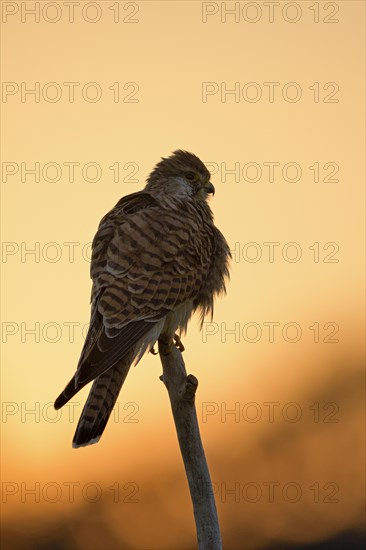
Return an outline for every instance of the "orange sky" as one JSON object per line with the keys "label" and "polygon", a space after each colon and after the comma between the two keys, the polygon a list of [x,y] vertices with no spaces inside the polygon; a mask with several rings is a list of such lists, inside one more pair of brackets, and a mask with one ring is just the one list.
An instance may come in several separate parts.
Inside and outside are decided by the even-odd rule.
{"label": "orange sky", "polygon": [[[161,371],[158,357],[148,356],[129,375],[118,403],[118,418],[111,419],[99,445],[77,451],[71,449],[72,436],[88,390],[84,389],[58,417],[50,405],[74,371],[83,342],[82,329],[89,320],[89,246],[100,219],[123,195],[138,190],[159,158],[180,147],[194,152],[211,167],[216,193],[211,202],[217,224],[231,245],[233,257],[228,295],[216,304],[214,324],[207,323],[201,334],[194,319],[184,340],[186,369],[198,377],[197,411],[215,488],[224,539],[228,548],[239,548],[244,535],[248,541],[245,550],[262,547],[271,540],[308,541],[360,525],[362,494],[360,478],[363,471],[361,438],[364,313],[363,213],[364,105],[364,3],[354,1],[319,4],[319,22],[315,24],[313,2],[300,1],[301,17],[296,23],[287,22],[296,12],[283,12],[283,1],[271,24],[263,2],[253,3],[263,9],[260,21],[248,23],[255,11],[225,18],[219,2],[179,1],[119,2],[121,20],[115,24],[113,2],[97,2],[102,17],[95,24],[84,20],[78,7],[72,24],[63,2],[57,2],[62,17],[53,24],[46,21],[57,13],[41,11],[39,24],[26,15],[20,2],[2,2],[2,79],[6,86],[1,105],[3,123],[2,240],[2,441],[3,519],[9,534],[16,524],[19,536],[12,547],[22,548],[21,534],[31,531],[34,541],[48,541],[75,517],[69,540],[78,549],[97,548],[102,535],[112,548],[192,548],[195,540],[191,506],[165,389],[158,378]],[[90,482],[102,487],[102,500],[91,504],[81,490]],[[299,484],[303,496],[291,504],[282,493],[285,483]],[[264,492],[256,504],[242,497],[249,482]],[[268,482],[280,483],[276,503],[268,502]],[[240,492],[239,502],[221,499],[228,486]],[[39,85],[39,103],[24,92]],[[138,503],[120,502],[137,488]],[[109,487],[117,483],[121,492],[117,504]],[[99,102],[85,100],[95,90],[102,90]],[[68,82],[76,83],[74,101],[70,103]],[[58,102],[47,101],[52,91],[62,90]],[[262,95],[257,102],[248,101],[248,95],[256,90]],[[75,502],[71,502],[67,483],[75,484]],[[339,502],[326,502],[334,489]],[[302,98],[290,101],[297,89]],[[26,490],[36,483],[33,497]],[[17,526],[20,513],[25,523]]]}

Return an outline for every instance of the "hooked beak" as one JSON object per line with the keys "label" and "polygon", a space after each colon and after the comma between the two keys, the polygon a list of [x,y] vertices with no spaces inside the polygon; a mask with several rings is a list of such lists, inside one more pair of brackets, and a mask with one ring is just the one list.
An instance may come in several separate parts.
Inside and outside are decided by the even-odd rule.
{"label": "hooked beak", "polygon": [[212,193],[214,197],[215,192],[215,188],[213,184],[210,182],[204,186],[205,193],[206,192],[208,194]]}

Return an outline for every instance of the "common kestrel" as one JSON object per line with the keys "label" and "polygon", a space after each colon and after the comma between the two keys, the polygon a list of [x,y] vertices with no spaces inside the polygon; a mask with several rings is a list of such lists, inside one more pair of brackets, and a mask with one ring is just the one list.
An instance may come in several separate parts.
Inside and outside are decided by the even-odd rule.
{"label": "common kestrel", "polygon": [[59,409],[89,382],[94,381],[80,418],[73,440],[73,448],[98,442],[102,434],[131,365],[138,362],[146,351],[152,350],[158,338],[172,345],[176,333],[183,334],[194,311],[200,310],[202,324],[206,314],[213,314],[214,296],[225,291],[225,280],[228,276],[229,247],[221,232],[214,225],[212,212],[207,202],[208,195],[216,191],[210,180],[210,173],[198,157],[186,151],[177,150],[171,156],[160,161],[149,176],[144,190],[123,197],[101,221],[92,245],[91,275],[93,282],[91,301],[91,321],[76,372],[71,380],[55,402],[55,408]]}

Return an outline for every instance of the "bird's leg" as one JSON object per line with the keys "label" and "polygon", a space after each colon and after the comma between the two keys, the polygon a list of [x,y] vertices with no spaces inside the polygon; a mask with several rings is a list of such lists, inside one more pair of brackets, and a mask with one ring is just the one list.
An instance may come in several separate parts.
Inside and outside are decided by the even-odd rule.
{"label": "bird's leg", "polygon": [[168,337],[167,338],[165,334],[164,336],[159,338],[159,348],[162,354],[164,355],[168,355],[172,352],[174,345],[174,344],[173,340]]}
{"label": "bird's leg", "polygon": [[182,353],[185,349],[185,348],[181,340],[179,335],[177,334],[175,334],[174,337],[174,344]]}

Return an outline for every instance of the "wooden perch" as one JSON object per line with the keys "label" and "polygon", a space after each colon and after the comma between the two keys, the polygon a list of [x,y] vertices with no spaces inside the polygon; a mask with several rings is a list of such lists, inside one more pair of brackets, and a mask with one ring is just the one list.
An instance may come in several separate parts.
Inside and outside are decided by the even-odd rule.
{"label": "wooden perch", "polygon": [[167,348],[165,342],[159,341],[159,352],[164,374],[160,378],[164,383],[168,391],[180,448],[188,480],[194,512],[199,550],[222,550],[221,538],[215,502],[210,475],[201,440],[195,406],[195,395],[198,384],[197,378],[192,375],[187,375],[181,352],[174,345],[171,353],[167,353]]}

